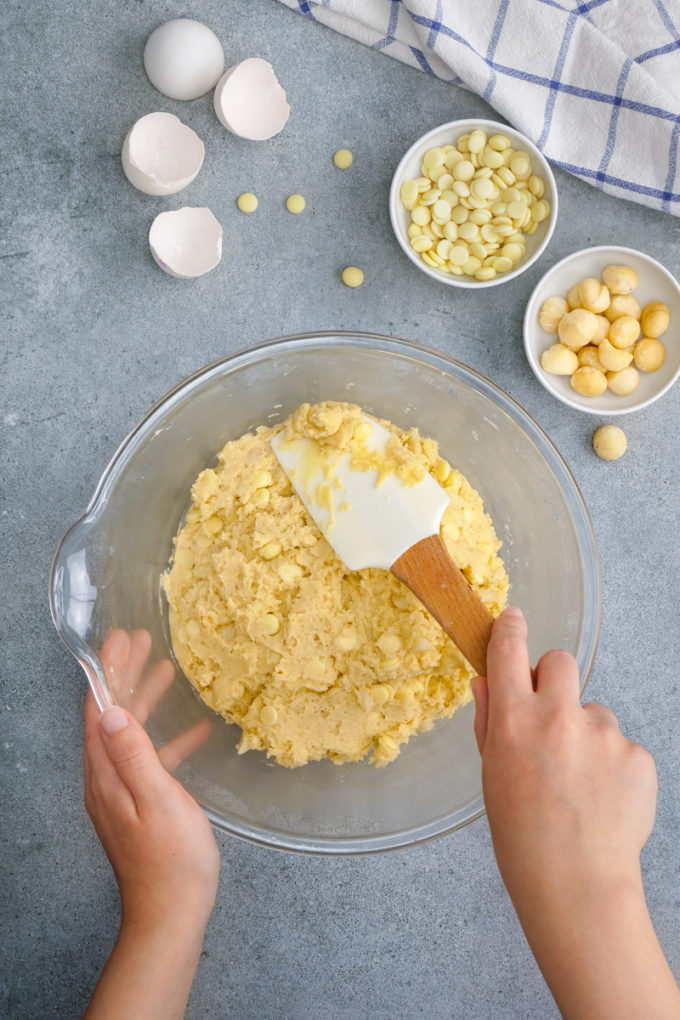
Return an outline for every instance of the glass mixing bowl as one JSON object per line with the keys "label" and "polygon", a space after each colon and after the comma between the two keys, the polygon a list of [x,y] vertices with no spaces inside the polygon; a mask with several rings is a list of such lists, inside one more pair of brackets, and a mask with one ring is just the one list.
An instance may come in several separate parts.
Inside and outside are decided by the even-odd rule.
{"label": "glass mixing bowl", "polygon": [[[576,656],[584,685],[595,654],[600,622],[600,570],[594,538],[585,506],[569,470],[547,437],[519,405],[487,379],[452,359],[412,343],[369,334],[339,333],[290,336],[241,351],[197,372],[162,399],[120,446],[104,473],[86,513],[64,536],[55,555],[50,582],[51,611],[57,630],[83,668],[102,708],[114,700],[98,654],[109,628],[146,628],[152,636],[151,661],[172,657],[166,606],[160,579],[169,562],[173,538],[188,507],[191,484],[202,469],[212,464],[223,444],[262,424],[276,424],[301,403],[328,399],[358,403],[366,411],[438,439],[442,455],[462,471],[480,493],[503,545],[501,551],[511,583],[510,600],[522,607],[528,620],[532,661],[554,646],[567,648]],[[472,703],[409,741],[395,761],[379,771],[365,762],[338,766],[327,760],[291,770],[267,761],[264,752],[235,753],[240,729],[225,723],[204,705],[179,669],[160,701],[143,692],[144,677],[115,692],[115,701],[141,717],[157,748],[206,718],[214,720],[208,740],[176,769],[175,776],[204,808],[214,826],[267,846],[324,854],[365,853],[412,845],[457,828],[483,813],[480,762],[474,738]]]}

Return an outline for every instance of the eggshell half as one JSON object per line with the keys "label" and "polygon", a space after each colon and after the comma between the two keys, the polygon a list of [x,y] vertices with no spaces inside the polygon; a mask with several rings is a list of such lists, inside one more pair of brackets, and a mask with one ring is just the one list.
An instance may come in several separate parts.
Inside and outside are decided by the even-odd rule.
{"label": "eggshell half", "polygon": [[254,57],[245,60],[225,72],[217,83],[214,96],[215,111],[221,123],[234,134],[250,140],[266,140],[278,134],[286,124],[290,111],[285,92],[278,82],[272,65],[262,58]]}
{"label": "eggshell half", "polygon": [[186,18],[169,20],[154,30],[148,38],[144,51],[144,66],[151,83],[166,96],[181,100],[190,100],[202,96],[215,85],[224,69],[224,52],[220,41],[212,30],[198,21]]}
{"label": "eggshell half", "polygon": [[169,275],[180,278],[192,278],[200,276],[212,270],[220,261],[222,252],[222,227],[208,207],[185,207],[178,210],[160,213],[153,221],[149,234],[149,242],[152,254],[158,265]]}
{"label": "eggshell half", "polygon": [[180,191],[193,181],[201,168],[204,156],[204,145],[196,133],[171,113],[155,112],[144,116],[135,123],[124,140],[121,159],[124,172],[131,183],[142,192],[152,195],[168,195]]}

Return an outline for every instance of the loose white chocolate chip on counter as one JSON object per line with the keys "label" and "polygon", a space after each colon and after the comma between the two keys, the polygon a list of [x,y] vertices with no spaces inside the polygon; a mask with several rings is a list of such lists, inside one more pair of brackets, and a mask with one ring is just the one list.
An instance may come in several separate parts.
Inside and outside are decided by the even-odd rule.
{"label": "loose white chocolate chip on counter", "polygon": [[341,277],[344,284],[350,288],[356,288],[362,285],[364,278],[364,273],[360,268],[353,266],[347,266],[342,272]]}
{"label": "loose white chocolate chip on counter", "polygon": [[[412,217],[407,233],[411,247],[427,265],[447,274],[468,276],[481,281],[489,281],[512,270],[525,255],[525,235],[533,234],[540,223],[550,216],[550,204],[543,198],[545,183],[541,177],[531,172],[531,158],[525,151],[512,149],[510,139],[500,133],[489,137],[480,129],[458,137],[455,144],[435,147],[426,151],[422,158],[421,177],[404,181],[400,189],[400,200]],[[441,248],[435,244],[436,237],[454,242],[453,246]]]}
{"label": "loose white chocolate chip on counter", "polygon": [[603,425],[596,430],[593,436],[593,448],[595,452],[601,459],[610,461],[619,459],[625,452],[627,448],[627,439],[625,434],[622,429],[614,425]]}
{"label": "loose white chocolate chip on counter", "polygon": [[240,195],[237,200],[237,205],[240,211],[247,213],[253,213],[258,207],[258,198],[252,193],[245,192]]}
{"label": "loose white chocolate chip on counter", "polygon": [[286,207],[289,212],[293,214],[299,214],[303,212],[306,206],[306,202],[303,196],[297,193],[293,193],[286,200]]}
{"label": "loose white chocolate chip on counter", "polygon": [[333,159],[334,165],[340,169],[347,169],[353,164],[353,155],[351,151],[347,149],[339,149],[334,154]]}
{"label": "loose white chocolate chip on counter", "polygon": [[670,313],[667,305],[654,300],[643,308],[631,292],[638,284],[638,275],[630,266],[610,265],[602,271],[602,281],[590,277],[574,284],[565,297],[551,296],[543,302],[538,315],[539,326],[548,334],[557,334],[559,341],[546,348],[540,356],[541,367],[550,374],[571,375],[571,387],[582,396],[599,396],[607,390],[619,396],[629,395],[638,387],[640,379],[638,370],[647,373],[656,371],[664,364],[666,352],[663,344],[658,338],[670,325]]}

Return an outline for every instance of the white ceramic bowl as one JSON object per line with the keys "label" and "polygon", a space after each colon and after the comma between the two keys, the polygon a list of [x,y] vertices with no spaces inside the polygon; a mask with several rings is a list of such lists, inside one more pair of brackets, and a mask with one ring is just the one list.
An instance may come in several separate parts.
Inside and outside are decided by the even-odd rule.
{"label": "white ceramic bowl", "polygon": [[[431,130],[416,141],[408,150],[400,162],[393,176],[389,198],[390,219],[396,238],[406,255],[417,268],[435,280],[452,286],[475,289],[501,284],[517,277],[536,261],[546,247],[551,237],[557,220],[558,208],[557,187],[551,168],[540,150],[525,136],[508,125],[490,120],[465,119],[446,123]],[[498,133],[506,135],[512,142],[513,148],[524,149],[531,157],[532,171],[543,178],[545,186],[544,198],[550,203],[551,211],[549,217],[539,225],[533,235],[526,235],[526,254],[512,270],[489,281],[481,281],[465,276],[454,276],[428,266],[411,247],[407,232],[411,220],[409,211],[404,207],[400,198],[400,188],[404,181],[421,176],[421,162],[426,151],[434,147],[455,143],[460,136],[477,129],[482,130],[489,135]]]}
{"label": "white ceramic bowl", "polygon": [[[680,285],[666,268],[650,256],[630,248],[614,246],[598,246],[577,251],[554,265],[537,284],[527,305],[524,318],[524,345],[529,364],[543,386],[565,404],[592,414],[609,417],[626,413],[646,407],[665,393],[680,375],[680,340],[677,335],[680,324]],[[541,306],[549,296],[565,296],[573,285],[588,277],[600,278],[604,268],[612,264],[628,265],[638,273],[639,282],[632,295],[644,306],[654,300],[662,301],[670,309],[671,325],[660,338],[666,349],[666,361],[658,371],[651,373],[640,372],[640,384],[629,396],[617,396],[608,390],[599,397],[586,397],[576,392],[571,386],[569,377],[545,373],[540,364],[541,353],[559,339],[553,334],[548,334],[539,326],[538,317]]]}

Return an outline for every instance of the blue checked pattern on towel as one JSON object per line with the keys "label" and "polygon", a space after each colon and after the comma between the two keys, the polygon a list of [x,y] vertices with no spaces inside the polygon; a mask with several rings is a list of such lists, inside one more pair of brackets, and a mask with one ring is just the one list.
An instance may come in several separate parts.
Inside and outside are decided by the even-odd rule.
{"label": "blue checked pattern on towel", "polygon": [[535,142],[553,163],[605,191],[676,215],[680,214],[680,0],[397,0],[280,0],[302,14],[437,77],[478,92],[503,117]]}

